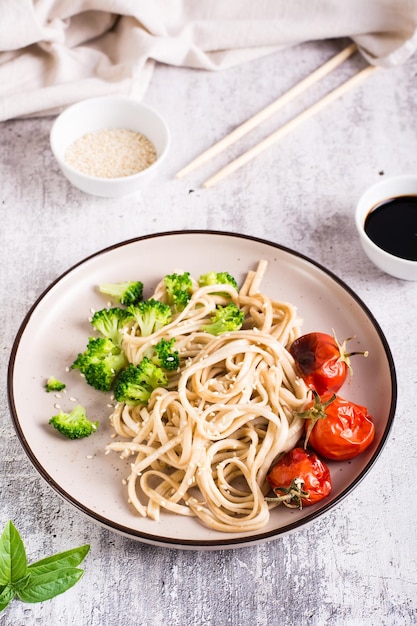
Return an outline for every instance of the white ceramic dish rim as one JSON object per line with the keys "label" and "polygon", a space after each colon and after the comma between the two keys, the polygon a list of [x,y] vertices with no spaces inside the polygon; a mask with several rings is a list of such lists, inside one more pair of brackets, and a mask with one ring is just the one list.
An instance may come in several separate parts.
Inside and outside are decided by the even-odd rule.
{"label": "white ceramic dish rim", "polygon": [[[184,230],[155,233],[138,237],[115,244],[90,255],[64,272],[45,289],[29,310],[20,327],[12,347],[8,370],[8,401],[14,427],[21,444],[34,467],[42,477],[62,498],[91,519],[102,526],[129,538],[166,548],[205,550],[245,547],[272,540],[306,526],[335,507],[356,487],[372,468],[383,450],[391,429],[395,413],[397,398],[397,385],[394,361],[387,341],[378,323],[366,305],[351,288],[333,273],[301,253],[292,250],[280,244],[248,235],[222,231],[194,230]],[[178,235],[189,235],[218,236],[254,242],[274,248],[296,258],[300,259],[325,274],[342,288],[359,306],[376,332],[379,339],[389,367],[391,382],[391,403],[386,425],[378,445],[367,464],[353,481],[333,500],[307,514],[301,519],[269,531],[229,538],[221,538],[213,540],[191,540],[171,538],[134,530],[109,519],[90,509],[80,502],[57,483],[34,454],[22,428],[16,408],[13,384],[15,361],[21,340],[33,314],[41,302],[62,279],[84,264],[116,249],[143,241],[164,237],[174,237]]]}

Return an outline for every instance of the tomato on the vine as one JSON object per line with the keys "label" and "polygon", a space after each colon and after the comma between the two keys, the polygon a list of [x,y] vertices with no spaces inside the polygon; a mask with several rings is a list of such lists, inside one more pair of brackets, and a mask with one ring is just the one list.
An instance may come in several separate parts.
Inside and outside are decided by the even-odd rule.
{"label": "tomato on the vine", "polygon": [[332,486],[329,468],[313,451],[306,450],[301,447],[296,447],[283,455],[271,469],[266,478],[275,494],[276,498],[265,498],[269,501],[281,501],[287,506],[293,508],[312,505],[326,497],[330,493]]}
{"label": "tomato on the vine", "polygon": [[314,401],[311,407],[299,415],[307,419],[305,427],[306,435],[305,443],[326,459],[342,461],[352,459],[364,451],[372,443],[375,433],[375,428],[372,417],[368,413],[367,408],[344,399],[339,396],[326,394],[321,398],[314,392]]}
{"label": "tomato on the vine", "polygon": [[300,375],[308,386],[320,395],[328,391],[334,393],[338,391],[346,380],[349,371],[351,371],[350,357],[356,354],[367,356],[367,352],[356,352],[348,353],[346,349],[347,339],[340,345],[335,336],[319,332],[312,332],[301,336],[294,341],[288,350],[294,359]]}

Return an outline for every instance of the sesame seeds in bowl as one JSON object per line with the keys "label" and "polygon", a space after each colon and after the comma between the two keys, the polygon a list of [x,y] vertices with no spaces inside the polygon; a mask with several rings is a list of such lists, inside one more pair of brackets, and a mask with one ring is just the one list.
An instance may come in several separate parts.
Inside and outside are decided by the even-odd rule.
{"label": "sesame seeds in bowl", "polygon": [[93,132],[85,134],[70,145],[65,154],[66,163],[84,174],[101,178],[115,178],[133,175],[146,169],[156,161],[157,157],[155,146],[145,135],[125,128],[104,128]]}
{"label": "sesame seeds in bowl", "polygon": [[55,120],[50,134],[51,149],[63,173],[72,184],[84,192],[103,197],[120,197],[132,194],[140,190],[144,184],[150,181],[153,177],[168,151],[170,140],[168,127],[162,117],[153,109],[131,98],[120,96],[109,96],[85,100],[69,107]]}

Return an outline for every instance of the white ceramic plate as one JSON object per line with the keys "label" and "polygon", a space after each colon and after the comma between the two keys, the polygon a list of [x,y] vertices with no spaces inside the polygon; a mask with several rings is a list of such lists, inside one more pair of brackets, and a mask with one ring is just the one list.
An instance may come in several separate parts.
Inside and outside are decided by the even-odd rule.
{"label": "white ceramic plate", "polygon": [[[49,485],[65,499],[93,520],[111,530],[140,541],[167,547],[186,549],[218,549],[252,545],[272,539],[308,524],[343,500],[373,466],[388,436],[394,415],[396,400],[396,376],[390,349],[378,324],[366,306],[349,287],[330,272],[304,256],[271,242],[245,236],[221,232],[183,231],[152,235],[121,243],[92,255],[66,272],[41,295],[24,319],[12,349],[8,378],[9,405],[17,434],[32,463]],[[343,387],[341,395],[366,406],[376,422],[376,436],[372,447],[350,462],[330,463],[333,485],[331,497],[312,507],[305,507],[302,511],[280,507],[272,511],[269,523],[263,530],[244,534],[219,533],[207,529],[194,519],[164,513],[159,522],[141,518],[129,508],[122,480],[129,472],[129,461],[121,461],[115,452],[105,456],[104,451],[112,433],[108,420],[107,395],[89,388],[75,371],[65,372],[78,353],[84,350],[91,328],[88,319],[91,309],[103,308],[107,303],[97,291],[97,284],[138,279],[144,281],[146,298],[161,277],[179,268],[196,276],[211,270],[231,272],[239,281],[261,258],[270,262],[261,289],[271,296],[294,304],[304,321],[303,332],[335,330],[339,339],[357,335],[351,349],[369,349],[369,358],[355,357],[353,379]],[[86,407],[89,418],[100,420],[100,428],[92,437],[76,441],[66,440],[48,425],[49,418],[56,413],[54,404],[59,402],[64,410],[72,408],[71,396]],[[66,382],[68,391],[60,400],[45,392],[44,381],[50,374]]]}

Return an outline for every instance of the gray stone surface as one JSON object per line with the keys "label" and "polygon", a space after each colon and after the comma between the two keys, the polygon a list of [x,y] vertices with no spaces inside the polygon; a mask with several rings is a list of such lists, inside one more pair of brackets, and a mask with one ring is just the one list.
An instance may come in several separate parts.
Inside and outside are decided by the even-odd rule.
{"label": "gray stone surface", "polygon": [[[333,41],[301,45],[217,74],[158,65],[145,100],[165,115],[172,132],[172,148],[158,180],[138,195],[117,201],[90,197],[71,187],[59,172],[48,145],[52,118],[5,121],[0,126],[0,277],[2,288],[0,461],[1,527],[11,518],[25,539],[29,561],[87,542],[92,544],[83,579],[70,591],[46,603],[28,605],[15,601],[0,617],[0,624],[19,626],[71,624],[82,626],[141,626],[169,624],[173,626],[289,626],[307,624],[317,626],[412,626],[417,618],[415,470],[416,466],[416,325],[417,283],[403,282],[382,273],[365,258],[356,235],[353,214],[358,197],[370,185],[388,176],[417,172],[417,59],[398,69],[376,71],[367,81],[217,186],[206,190],[199,186],[210,174],[365,65],[359,55],[215,160],[181,181],[173,177],[187,162],[294,84],[345,44]],[[343,279],[368,305],[383,329],[395,358],[399,389],[397,413],[392,433],[377,464],[353,493],[329,513],[308,527],[267,544],[237,550],[205,552],[177,551],[137,543],[96,526],[52,491],[31,465],[14,432],[7,404],[7,365],[13,341],[27,310],[50,282],[75,263],[106,246],[144,234],[177,229],[216,229],[250,234],[284,244],[313,258]]]}

